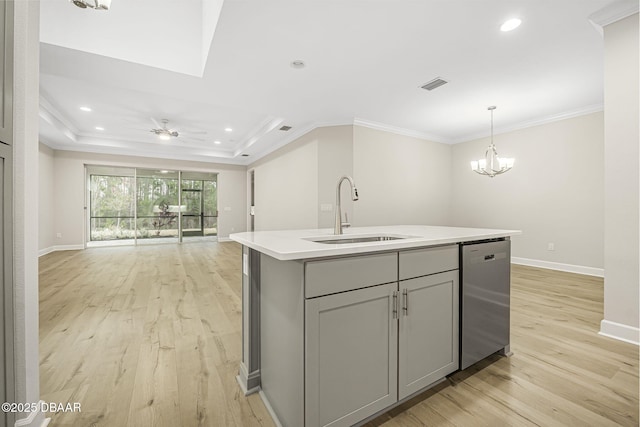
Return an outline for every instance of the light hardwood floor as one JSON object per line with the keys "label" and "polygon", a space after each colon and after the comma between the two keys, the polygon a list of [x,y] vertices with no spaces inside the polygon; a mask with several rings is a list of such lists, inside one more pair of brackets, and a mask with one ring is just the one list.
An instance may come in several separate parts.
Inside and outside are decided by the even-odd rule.
{"label": "light hardwood floor", "polygon": [[[42,399],[48,402],[81,402],[82,413],[53,413],[50,426],[173,426],[274,426],[258,395],[243,396],[235,382],[241,351],[241,301],[240,246],[234,243],[190,243],[186,244],[104,248],[53,253],[40,258],[40,375]],[[450,377],[447,381],[373,421],[368,426],[595,426],[619,425],[638,426],[638,347],[596,335],[602,315],[602,279],[519,266],[512,266],[512,358],[495,357]]]}

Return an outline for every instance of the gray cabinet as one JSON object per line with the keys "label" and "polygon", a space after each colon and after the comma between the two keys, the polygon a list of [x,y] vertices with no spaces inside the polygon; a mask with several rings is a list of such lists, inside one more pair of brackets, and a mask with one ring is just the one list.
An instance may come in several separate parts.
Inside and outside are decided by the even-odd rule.
{"label": "gray cabinet", "polygon": [[441,246],[401,251],[399,254],[399,280],[404,280],[433,274],[451,270],[455,270],[459,268],[459,250],[458,245]]}
{"label": "gray cabinet", "polygon": [[458,270],[401,281],[399,295],[401,306],[399,320],[399,338],[398,377],[399,399],[404,399],[458,369],[459,303],[458,291],[459,287]]}
{"label": "gray cabinet", "polygon": [[459,308],[458,245],[444,247],[307,262],[305,268],[305,426],[350,426],[389,407],[434,383],[458,368]]}
{"label": "gray cabinet", "polygon": [[391,253],[373,254],[361,256],[351,256],[314,261],[305,263],[305,299],[339,292],[343,292],[374,285],[395,282],[397,281],[398,255],[395,251]]}
{"label": "gray cabinet", "polygon": [[306,364],[305,375],[305,426],[349,426],[394,404],[397,400],[397,321],[393,312],[397,282],[306,300],[305,305],[306,338],[305,343]]}

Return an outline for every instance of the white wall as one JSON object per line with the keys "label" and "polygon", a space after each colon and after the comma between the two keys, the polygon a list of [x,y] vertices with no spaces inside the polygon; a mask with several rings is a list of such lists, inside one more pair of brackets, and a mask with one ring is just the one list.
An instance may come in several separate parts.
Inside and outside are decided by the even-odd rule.
{"label": "white wall", "polygon": [[54,178],[54,150],[41,143],[39,146],[39,159],[38,163],[39,181],[38,193],[39,195],[39,249],[40,255],[50,252],[53,248],[55,244],[55,190],[56,190]]}
{"label": "white wall", "polygon": [[604,252],[605,278],[604,305],[604,319],[601,324],[601,333],[636,342],[640,340],[639,327],[639,141],[639,44],[638,13],[604,27],[605,57],[605,225]]}
{"label": "white wall", "polygon": [[[317,203],[318,215],[318,228],[333,228],[335,223],[336,186],[339,178],[346,175],[353,177],[353,126],[335,126],[317,129],[318,147],[318,199]],[[357,224],[359,220],[355,217],[354,208],[355,204],[351,198],[350,186],[345,181],[341,187],[341,202],[342,222],[346,213],[350,223]],[[326,210],[320,208],[325,204]],[[356,187],[360,184],[355,181]]]}
{"label": "white wall", "polygon": [[270,230],[317,228],[318,222],[318,152],[317,129],[306,134],[299,139],[253,164],[249,168],[254,170],[255,175],[255,231]]}
{"label": "white wall", "polygon": [[451,214],[450,205],[451,183],[451,147],[443,144],[354,125],[353,169],[361,200],[354,204],[356,226],[368,226],[398,224],[448,225]]}
{"label": "white wall", "polygon": [[[317,128],[290,144],[251,165],[255,171],[256,211],[256,231],[263,230],[314,228],[332,228],[334,223],[336,184],[342,175],[352,175],[359,193],[359,201],[352,203],[348,184],[343,184],[341,194],[343,221],[345,212],[353,226],[396,224],[446,224],[450,216],[450,201],[451,181],[450,176],[451,150],[449,146],[433,142],[362,127],[349,125]],[[329,210],[320,210],[324,204]]]}
{"label": "white wall", "polygon": [[[523,235],[512,238],[512,253],[514,257],[586,267],[582,271],[591,274],[601,274],[603,263],[604,181],[603,156],[603,113],[595,113],[497,135],[494,139],[499,155],[515,158],[515,165],[511,171],[493,178],[478,175],[470,169],[470,161],[482,157],[489,143],[487,138],[454,145],[452,170],[453,176],[452,201],[453,225],[461,226],[516,229],[523,230]],[[554,243],[555,251],[548,251],[548,243]]]}
{"label": "white wall", "polygon": [[[146,158],[138,157],[64,151],[54,151],[54,167],[55,197],[54,206],[55,214],[54,235],[60,233],[63,237],[55,239],[55,245],[58,249],[73,248],[83,245],[85,241],[86,221],[84,212],[85,200],[85,164],[163,169],[172,169],[188,171],[218,172],[218,238],[226,238],[230,233],[246,231],[246,216],[246,167],[199,162]],[[40,215],[47,214],[41,210]]]}

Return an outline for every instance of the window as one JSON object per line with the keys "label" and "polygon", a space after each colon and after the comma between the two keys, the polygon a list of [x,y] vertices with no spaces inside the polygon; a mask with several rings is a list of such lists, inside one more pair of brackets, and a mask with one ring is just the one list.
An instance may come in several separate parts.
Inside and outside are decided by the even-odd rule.
{"label": "window", "polygon": [[217,174],[143,169],[133,169],[97,166],[86,166],[89,183],[89,241],[136,240],[166,239],[180,241],[184,238],[212,236],[217,236]]}

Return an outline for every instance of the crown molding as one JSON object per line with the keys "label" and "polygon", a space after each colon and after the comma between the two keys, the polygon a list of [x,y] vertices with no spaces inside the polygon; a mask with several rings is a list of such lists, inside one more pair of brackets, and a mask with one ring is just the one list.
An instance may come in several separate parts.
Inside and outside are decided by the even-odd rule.
{"label": "crown molding", "polygon": [[65,117],[59,110],[56,106],[46,98],[40,94],[39,99],[39,103],[40,109],[45,111],[58,121],[64,128],[72,133],[76,136],[78,136],[79,132],[78,128]]}
{"label": "crown molding", "polygon": [[288,135],[284,138],[279,140],[273,144],[269,146],[264,149],[252,154],[251,160],[246,163],[249,167],[264,157],[291,143],[300,138],[319,127],[315,122],[306,126],[299,128],[297,128],[295,132]]}
{"label": "crown molding", "polygon": [[365,127],[372,129],[384,131],[400,135],[422,139],[445,144],[451,144],[450,140],[441,136],[436,135],[390,125],[358,118],[354,118],[353,125]]}
{"label": "crown molding", "polygon": [[[603,111],[604,107],[603,104],[596,104],[585,107],[557,114],[543,117],[518,123],[510,126],[494,128],[494,135],[502,134],[532,127],[537,126],[590,114]],[[484,131],[479,133],[469,134],[461,138],[457,138],[450,143],[455,144],[471,141],[489,136],[489,133]]]}
{"label": "crown molding", "polygon": [[134,149],[123,147],[85,145],[59,144],[50,144],[45,141],[41,141],[46,145],[55,150],[60,151],[64,151],[110,155],[128,156],[159,159],[188,161],[204,163],[240,166],[245,166],[247,163],[241,163],[230,157],[227,158],[209,154],[178,153],[180,154],[161,152],[155,152],[151,154],[148,150]]}
{"label": "crown molding", "polygon": [[603,8],[592,14],[588,18],[589,22],[593,25],[600,34],[603,34],[603,27],[604,27],[639,12],[640,8],[638,0],[617,0]]}
{"label": "crown molding", "polygon": [[79,135],[78,129],[70,122],[66,118],[54,105],[41,95],[39,96],[39,114],[40,118],[50,124],[69,140],[76,143]]}
{"label": "crown molding", "polygon": [[268,117],[264,120],[255,128],[251,131],[249,136],[240,144],[234,152],[234,157],[238,156],[253,145],[256,142],[284,122],[283,118]]}
{"label": "crown molding", "polygon": [[[56,150],[73,151],[84,151],[96,153],[126,155],[163,158],[237,165],[250,167],[264,157],[289,144],[318,128],[349,125],[358,126],[445,144],[455,144],[470,141],[488,136],[488,132],[481,132],[467,135],[461,138],[449,139],[439,136],[358,118],[349,121],[331,122],[315,122],[299,128],[294,132],[247,157],[238,157],[242,150],[226,155],[206,153],[183,152],[177,155],[156,152],[151,157],[148,151],[133,149],[131,147],[101,146],[86,143],[86,136],[74,134],[73,144],[61,144],[43,140],[44,144]],[[506,127],[494,129],[494,135],[505,133],[603,111],[603,104],[596,104],[582,108],[523,122]],[[251,137],[243,142],[243,150],[251,146],[259,139],[263,137],[284,121],[279,118],[270,118],[261,123],[256,129]],[[123,142],[119,138],[112,141]],[[101,137],[103,141],[110,138]]]}

